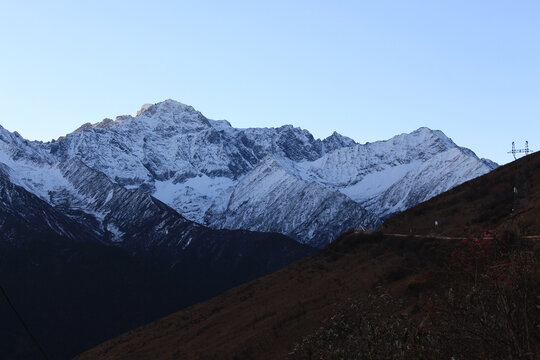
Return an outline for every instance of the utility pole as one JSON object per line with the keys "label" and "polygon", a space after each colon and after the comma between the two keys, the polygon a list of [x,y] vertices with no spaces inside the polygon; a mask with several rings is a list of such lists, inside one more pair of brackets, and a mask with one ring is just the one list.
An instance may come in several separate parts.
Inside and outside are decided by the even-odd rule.
{"label": "utility pole", "polygon": [[511,153],[516,161],[517,159],[517,158],[516,154],[525,153],[525,156],[532,152],[529,148],[528,141],[526,141],[525,144],[525,148],[523,149],[516,149],[515,146],[515,142],[512,142],[512,150],[508,152],[509,154]]}
{"label": "utility pole", "polygon": [[[528,197],[528,191],[527,179],[524,173],[523,165],[524,166],[523,161],[519,161],[517,165],[515,181],[513,191],[514,200],[513,205],[512,212],[517,211],[521,206],[526,206]],[[525,141],[525,148],[521,149],[516,149],[515,142],[512,142],[512,149],[507,153],[513,155],[515,161],[518,159],[517,154],[526,154],[523,156],[528,156],[532,152],[529,147],[528,141]]]}

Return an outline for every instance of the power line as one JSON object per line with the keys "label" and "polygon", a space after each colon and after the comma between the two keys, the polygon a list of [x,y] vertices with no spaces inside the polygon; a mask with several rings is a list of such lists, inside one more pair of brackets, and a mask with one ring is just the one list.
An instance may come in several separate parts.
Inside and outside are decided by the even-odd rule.
{"label": "power line", "polygon": [[516,161],[517,159],[517,158],[516,154],[521,153],[525,153],[525,157],[526,156],[530,153],[532,153],[532,152],[529,148],[528,141],[526,141],[525,144],[525,148],[523,149],[516,149],[515,146],[515,142],[512,142],[512,150],[507,153],[514,155],[513,156]]}
{"label": "power line", "polygon": [[[516,169],[516,173],[514,186],[513,191],[514,201],[512,211],[513,212],[517,210],[521,207],[526,206],[528,202],[528,191],[527,178],[525,175],[523,167],[527,165],[522,162],[518,162]],[[529,147],[528,141],[525,141],[525,148],[521,149],[515,149],[515,142],[512,142],[512,150],[507,153],[514,155],[513,156],[516,161],[517,159],[517,154],[522,154],[522,152],[526,156],[533,152]]]}
{"label": "power line", "polygon": [[42,355],[43,355],[44,359],[49,360],[49,359],[44,350],[39,343],[32,333],[27,325],[24,321],[22,317],[16,309],[14,305],[8,296],[8,295],[4,288],[0,284],[0,291],[6,300],[8,304],[16,316],[23,326],[27,333],[35,344]]}

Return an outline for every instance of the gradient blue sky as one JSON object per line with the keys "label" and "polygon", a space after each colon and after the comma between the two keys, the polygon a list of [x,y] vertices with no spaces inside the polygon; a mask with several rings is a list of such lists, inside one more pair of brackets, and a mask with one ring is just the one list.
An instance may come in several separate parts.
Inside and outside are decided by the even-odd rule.
{"label": "gradient blue sky", "polygon": [[326,137],[335,130],[360,142],[383,139],[424,126],[442,130],[458,144],[472,149],[479,155],[504,164],[512,159],[507,153],[514,139],[521,148],[527,139],[534,150],[540,150],[540,1],[454,0],[332,1],[21,1],[0,0],[0,125],[29,139],[49,140],[68,133],[83,123],[123,114],[134,114],[143,103],[154,103],[170,98],[192,105],[211,119],[228,119],[234,127],[269,127],[291,124],[308,129],[317,137]]}

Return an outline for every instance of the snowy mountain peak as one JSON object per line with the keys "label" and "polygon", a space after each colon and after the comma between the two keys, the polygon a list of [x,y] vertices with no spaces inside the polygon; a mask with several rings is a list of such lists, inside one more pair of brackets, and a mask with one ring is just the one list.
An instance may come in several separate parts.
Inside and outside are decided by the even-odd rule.
{"label": "snowy mountain peak", "polygon": [[200,112],[196,111],[193,107],[171,99],[167,99],[167,100],[157,103],[148,108],[146,111],[150,110],[154,112],[169,113],[175,114],[190,113],[195,113],[200,114]]}
{"label": "snowy mountain peak", "polygon": [[137,111],[136,116],[138,116],[147,110],[152,106],[154,105],[152,104],[150,104],[146,103],[148,104],[143,104],[139,111]]}
{"label": "snowy mountain peak", "polygon": [[356,142],[352,139],[348,137],[342,135],[334,131],[332,134],[323,140],[323,144],[324,146],[325,152],[329,152],[340,148],[352,146],[356,144]]}
{"label": "snowy mountain peak", "polygon": [[410,133],[404,133],[397,135],[386,141],[379,141],[367,144],[366,145],[376,149],[387,148],[392,147],[394,152],[399,151],[407,156],[415,154],[425,160],[435,154],[458,146],[449,138],[445,134],[438,130],[432,130],[426,127],[422,127]]}
{"label": "snowy mountain peak", "polygon": [[422,127],[412,132],[409,136],[415,136],[423,141],[428,142],[441,142],[447,148],[456,147],[456,144],[440,130],[433,130],[427,127]]}
{"label": "snowy mountain peak", "polygon": [[211,127],[209,120],[191,106],[169,99],[150,106],[143,112],[139,114],[136,118],[138,122],[154,129],[164,127],[171,131],[182,131]]}

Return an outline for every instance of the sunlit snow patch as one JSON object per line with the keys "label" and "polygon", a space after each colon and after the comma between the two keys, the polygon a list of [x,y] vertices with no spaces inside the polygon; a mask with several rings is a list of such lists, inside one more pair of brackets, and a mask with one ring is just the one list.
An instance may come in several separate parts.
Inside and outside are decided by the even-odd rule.
{"label": "sunlit snow patch", "polygon": [[202,222],[204,214],[218,196],[236,183],[232,179],[225,177],[211,177],[203,174],[189,179],[181,183],[173,183],[173,180],[159,181],[155,181],[155,191],[152,195],[156,198],[171,206],[182,214],[185,218],[198,222]]}
{"label": "sunlit snow patch", "polygon": [[411,170],[421,165],[422,161],[414,161],[407,164],[403,164],[395,166],[388,167],[381,171],[370,173],[363,177],[362,180],[354,184],[341,189],[339,191],[355,201],[360,202],[364,201],[386,190],[395,183],[401,179]]}

